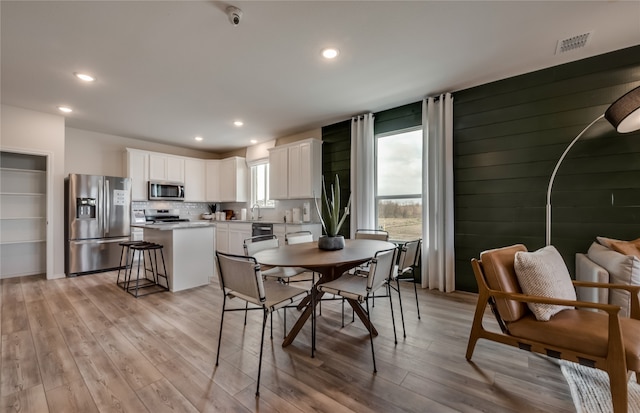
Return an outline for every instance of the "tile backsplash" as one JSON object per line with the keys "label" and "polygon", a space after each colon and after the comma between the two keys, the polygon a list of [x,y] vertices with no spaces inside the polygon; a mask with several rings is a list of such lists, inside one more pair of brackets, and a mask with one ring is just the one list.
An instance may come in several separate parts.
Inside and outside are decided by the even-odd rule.
{"label": "tile backsplash", "polygon": [[[178,209],[180,212],[180,217],[192,220],[202,219],[202,214],[209,213],[209,207],[210,203],[198,202],[148,201],[132,201],[132,214],[134,210],[153,209]],[[282,200],[276,201],[276,208],[261,208],[261,215],[265,221],[284,221],[285,211],[294,208],[302,208],[304,202],[310,202],[311,223],[319,221],[313,199],[301,199],[299,200]],[[240,212],[242,208],[247,208],[247,219],[251,218],[250,203],[217,203],[219,210],[232,209],[238,218],[240,217]]]}

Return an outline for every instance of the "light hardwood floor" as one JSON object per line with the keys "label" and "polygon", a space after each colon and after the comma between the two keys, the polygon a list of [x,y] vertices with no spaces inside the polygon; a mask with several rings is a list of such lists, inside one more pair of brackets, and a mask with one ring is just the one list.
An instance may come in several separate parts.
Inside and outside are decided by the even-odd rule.
{"label": "light hardwood floor", "polygon": [[[50,281],[35,276],[1,280],[1,335],[0,412],[252,412],[493,412],[575,412],[567,385],[557,365],[552,360],[481,339],[470,364],[464,357],[475,301],[474,294],[419,291],[422,320],[417,320],[411,285],[403,285],[407,337],[394,345],[387,300],[376,299],[373,320],[380,333],[374,340],[379,373],[373,374],[368,333],[357,319],[340,328],[340,302],[324,302],[317,330],[318,350],[314,359],[310,358],[310,322],[290,347],[282,348],[282,313],[274,315],[274,340],[266,336],[260,399],[254,396],[259,351],[261,311],[250,312],[247,326],[243,326],[243,313],[226,313],[220,365],[214,367],[222,296],[217,284],[176,293],[161,293],[135,299],[115,286],[115,273],[103,273]],[[288,310],[288,326],[297,317],[297,310]]]}

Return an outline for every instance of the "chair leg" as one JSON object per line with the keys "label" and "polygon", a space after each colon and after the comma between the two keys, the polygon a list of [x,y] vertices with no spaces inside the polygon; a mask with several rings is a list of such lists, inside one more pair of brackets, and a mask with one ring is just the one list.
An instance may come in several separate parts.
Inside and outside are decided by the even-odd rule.
{"label": "chair leg", "polygon": [[[373,339],[373,335],[370,327],[369,329],[370,341],[371,345],[372,355],[373,361],[374,373],[377,373],[374,348]],[[368,317],[370,323],[370,314],[368,300],[368,296],[365,300],[366,304],[367,317]]]}
{"label": "chair leg", "polygon": [[315,288],[315,284],[312,280],[311,296],[312,316],[311,314],[312,319],[311,324],[312,324],[311,351],[311,357],[314,358],[315,356],[316,334],[316,299],[315,295],[316,291]]}
{"label": "chair leg", "polygon": [[489,296],[487,292],[481,288],[479,292],[477,304],[471,329],[467,348],[466,353],[466,359],[471,360],[477,340],[481,337],[483,329],[482,323],[484,312],[488,303]]}
{"label": "chair leg", "polygon": [[286,318],[287,311],[286,310],[286,305],[283,309],[284,314],[283,317],[284,318],[283,323],[283,338],[287,337],[286,336],[286,323],[287,325]]}
{"label": "chair leg", "polygon": [[396,278],[397,289],[401,314],[401,318],[403,330],[403,337],[406,338],[406,331],[404,317],[403,306],[401,296],[400,286],[400,282],[398,278]]}
{"label": "chair leg", "polygon": [[257,379],[256,397],[259,397],[259,390],[261,371],[262,362],[263,354],[264,340],[264,336],[266,324],[266,322],[268,314],[267,310],[264,310],[263,317],[262,330],[261,339],[261,343],[259,359],[259,367]]}
{"label": "chair leg", "polygon": [[393,329],[394,333],[394,341],[397,346],[397,337],[395,319],[394,315],[392,299],[390,291],[391,288],[387,285],[388,290],[388,294],[390,302],[390,308],[391,312]]}
{"label": "chair leg", "polygon": [[417,282],[416,282],[414,270],[413,269],[412,274],[414,279],[413,280],[414,292],[415,294],[417,311],[418,319],[421,319],[419,305],[418,300],[417,285],[416,287]]}
{"label": "chair leg", "polygon": [[219,338],[217,350],[216,361],[215,365],[218,366],[219,362],[220,348],[221,344],[221,340],[223,325],[225,309],[226,301],[226,293],[223,298],[223,304],[221,318],[219,336]]}
{"label": "chair leg", "polygon": [[244,324],[246,327],[247,322],[248,306],[248,302],[245,302],[245,311]]}
{"label": "chair leg", "polygon": [[628,409],[628,400],[627,377],[626,370],[623,365],[618,368],[614,368],[608,372],[610,380],[611,395],[614,413],[627,413]]}

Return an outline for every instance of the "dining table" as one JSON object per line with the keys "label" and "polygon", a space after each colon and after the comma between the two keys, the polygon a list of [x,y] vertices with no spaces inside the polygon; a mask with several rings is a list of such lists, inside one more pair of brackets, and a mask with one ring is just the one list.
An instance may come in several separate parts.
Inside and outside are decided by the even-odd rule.
{"label": "dining table", "polygon": [[[377,251],[395,248],[395,244],[384,241],[365,239],[345,239],[345,248],[337,250],[325,250],[318,248],[317,242],[312,242],[280,246],[281,247],[263,250],[254,254],[254,258],[262,265],[285,267],[301,267],[320,275],[310,293],[315,297],[306,301],[302,313],[285,338],[282,345],[284,347],[292,343],[295,338],[311,315],[313,310],[312,304],[317,305],[324,293],[317,290],[315,286],[334,280],[347,271],[372,259]],[[378,334],[376,329],[370,322],[365,311],[357,300],[347,299],[348,302],[368,330],[374,335]]]}

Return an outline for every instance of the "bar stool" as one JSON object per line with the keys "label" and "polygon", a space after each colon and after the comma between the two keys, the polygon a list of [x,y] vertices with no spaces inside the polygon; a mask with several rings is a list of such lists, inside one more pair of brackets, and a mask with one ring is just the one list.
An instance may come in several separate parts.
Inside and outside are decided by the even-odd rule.
{"label": "bar stool", "polygon": [[[121,247],[120,265],[118,269],[117,281],[117,285],[125,290],[125,285],[126,281],[127,271],[129,268],[129,255],[131,251],[130,248],[131,246],[140,244],[145,242],[143,241],[126,241],[118,243]],[[120,282],[120,272],[124,268],[123,282]],[[123,264],[123,256],[125,260]]]}
{"label": "bar stool", "polygon": [[[136,298],[145,295],[169,290],[168,280],[162,245],[149,242],[144,242],[129,246],[132,253],[129,268],[125,283],[125,290],[131,294]],[[138,263],[135,281],[135,285],[131,286],[132,280],[133,261],[138,253]],[[158,257],[158,252],[162,261],[163,272],[159,272]],[[140,272],[141,260],[143,264],[143,273],[141,278]],[[146,289],[145,294],[140,294],[140,289]],[[164,278],[164,287],[160,282],[160,278]]]}

